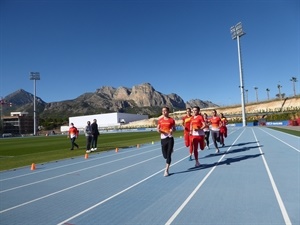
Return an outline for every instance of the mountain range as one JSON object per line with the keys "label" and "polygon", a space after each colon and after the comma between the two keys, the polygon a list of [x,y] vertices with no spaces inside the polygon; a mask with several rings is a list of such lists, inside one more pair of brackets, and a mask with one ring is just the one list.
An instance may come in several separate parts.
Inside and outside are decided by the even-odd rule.
{"label": "mountain range", "polygon": [[[131,88],[123,87],[116,88],[107,86],[104,86],[91,93],[85,93],[72,100],[69,100],[47,103],[40,98],[36,96],[36,111],[40,117],[56,118],[96,114],[114,112],[119,112],[141,114],[146,114],[150,116],[156,116],[160,114],[162,106],[168,106],[172,110],[184,110],[188,107],[197,106],[201,108],[213,107],[217,107],[219,106],[209,101],[203,101],[199,99],[192,99],[186,102],[178,95],[174,93],[168,94],[164,94],[154,89],[152,85],[148,83],[144,83]],[[33,115],[33,109],[34,95],[22,89],[20,89],[6,96],[3,100],[7,103],[12,103],[11,109],[7,110],[3,110],[3,115],[7,115],[12,111],[25,111],[32,115]]]}

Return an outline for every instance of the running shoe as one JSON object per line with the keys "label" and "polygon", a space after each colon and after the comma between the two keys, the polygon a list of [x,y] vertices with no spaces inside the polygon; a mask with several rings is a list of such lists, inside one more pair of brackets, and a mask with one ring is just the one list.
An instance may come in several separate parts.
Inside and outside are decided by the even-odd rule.
{"label": "running shoe", "polygon": [[195,167],[199,167],[200,165],[201,164],[197,161],[195,165]]}
{"label": "running shoe", "polygon": [[90,153],[91,151],[90,150],[86,150],[86,153]]}
{"label": "running shoe", "polygon": [[192,161],[192,156],[189,156],[189,161]]}
{"label": "running shoe", "polygon": [[170,176],[169,175],[169,174],[167,170],[166,169],[164,173],[164,177]]}

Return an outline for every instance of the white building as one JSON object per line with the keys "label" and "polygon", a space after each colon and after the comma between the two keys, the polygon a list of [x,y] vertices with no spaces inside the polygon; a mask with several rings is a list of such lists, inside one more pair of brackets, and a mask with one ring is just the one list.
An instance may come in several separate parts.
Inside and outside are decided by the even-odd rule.
{"label": "white building", "polygon": [[[120,126],[122,124],[140,120],[148,119],[148,115],[142,115],[134,114],[124,113],[114,112],[116,113],[98,114],[90,115],[73,117],[69,117],[69,124],[72,123],[80,130],[83,130],[87,124],[87,121],[93,122],[93,119],[96,119],[99,129],[103,128]],[[68,131],[69,127],[67,126],[62,126],[61,128],[61,132],[65,132]]]}

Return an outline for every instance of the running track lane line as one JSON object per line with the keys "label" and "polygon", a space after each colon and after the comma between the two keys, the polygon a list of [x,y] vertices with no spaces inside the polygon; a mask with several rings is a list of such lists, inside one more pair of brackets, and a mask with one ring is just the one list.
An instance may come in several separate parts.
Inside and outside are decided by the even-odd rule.
{"label": "running track lane line", "polygon": [[[293,149],[299,152],[300,152],[300,150],[294,147],[280,139],[273,135],[263,129],[261,129],[261,130],[274,138],[287,145]],[[297,137],[295,136],[291,135],[293,136],[291,137]]]}
{"label": "running track lane line", "polygon": [[[58,225],[62,225],[69,224],[69,221],[95,208],[116,197],[129,190],[138,185],[155,176],[165,170],[165,168],[163,168],[163,169],[149,176],[134,184],[115,194],[94,205],[67,219],[57,224]],[[190,156],[187,156],[179,160],[171,165],[170,167],[179,163],[189,157]],[[184,147],[186,146],[182,147],[179,149],[185,148],[187,147]],[[71,222],[70,224],[72,224]]]}
{"label": "running track lane line", "polygon": [[[162,156],[160,155],[153,157],[135,164],[133,164],[129,166],[123,168],[109,173],[103,175],[89,180],[67,188],[52,193],[29,201],[23,203],[0,211],[0,214],[23,206],[46,198],[63,192],[74,188],[91,182],[102,178],[118,172],[122,171],[140,164],[151,160]],[[165,170],[164,169],[157,172],[158,173]],[[177,151],[180,149],[185,148],[183,147],[182,147],[175,151]],[[186,159],[188,157],[187,155]],[[178,161],[179,162],[182,160]],[[175,164],[177,164],[176,162]]]}
{"label": "running track lane line", "polygon": [[[257,142],[258,147],[260,151],[262,158],[263,161],[268,175],[273,189],[275,195],[281,211],[283,217],[286,225],[292,225],[292,224],[289,217],[283,202],[274,180],[271,172],[268,166],[267,162],[265,158],[262,150]],[[253,132],[253,128],[252,130],[253,134],[256,140],[257,141],[258,141],[254,131]],[[272,135],[270,136],[272,136],[277,139],[277,138]]]}
{"label": "running track lane line", "polygon": [[[0,190],[0,194],[6,192],[21,188],[32,185],[40,183],[54,179],[68,175],[83,171],[97,167],[99,167],[108,164],[112,163],[126,159],[130,158],[144,154],[146,154],[153,151],[157,151],[156,147],[154,150],[152,150],[145,152],[140,153],[133,155],[127,156],[123,158],[118,159],[103,163],[92,166],[87,167],[82,169],[69,172],[63,174],[37,181],[25,184],[11,188],[3,190]],[[98,159],[99,158],[95,158],[94,160]]]}
{"label": "running track lane line", "polygon": [[[80,164],[88,162],[86,161],[78,161],[80,162],[76,162],[51,168],[39,171],[32,172],[25,174],[19,175],[12,177],[1,179],[0,178],[0,182],[4,181],[18,178],[26,176],[33,175],[39,173],[45,172],[70,166]],[[106,158],[111,157],[114,155],[112,154],[110,155],[102,156],[98,158],[89,159],[89,161],[92,161]],[[70,159],[76,158],[76,159],[80,157],[81,156],[75,157],[67,158],[59,160],[55,160],[58,161],[62,161]],[[130,151],[122,152],[117,153],[119,154],[125,154],[129,152],[136,151],[134,150],[128,150]],[[49,162],[39,163],[41,164],[45,164],[54,162],[55,161],[51,161]],[[21,169],[25,167],[19,167],[21,168],[17,168],[17,169]],[[102,152],[100,151],[96,153],[98,154]],[[107,151],[111,151],[113,150],[109,150]],[[147,147],[149,146],[144,146]],[[2,170],[0,173],[1,174]]]}
{"label": "running track lane line", "polygon": [[226,155],[226,154],[232,147],[232,145],[234,145],[242,134],[244,133],[245,129],[243,129],[243,130],[236,139],[226,151],[224,155],[220,158],[216,164],[207,174],[200,182],[197,186],[187,198],[182,204],[169,219],[165,224],[166,225],[170,225],[176,218],[180,213],[193,197],[204,183],[222,160]]}

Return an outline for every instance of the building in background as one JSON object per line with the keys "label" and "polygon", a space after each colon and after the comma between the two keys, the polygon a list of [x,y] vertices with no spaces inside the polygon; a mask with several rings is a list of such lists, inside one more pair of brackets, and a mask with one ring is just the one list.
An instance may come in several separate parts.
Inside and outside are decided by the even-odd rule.
{"label": "building in background", "polygon": [[9,116],[3,116],[2,120],[3,126],[3,133],[7,134],[11,134],[12,136],[16,136],[26,134],[32,134],[34,130],[34,126],[33,117],[28,115],[28,112],[11,112],[11,115]]}
{"label": "building in background", "polygon": [[[95,120],[96,118],[98,126],[100,130],[103,129],[110,128],[119,127],[123,124],[124,124],[135,121],[141,120],[148,119],[148,115],[145,115],[133,114],[116,112],[115,113],[99,114],[89,115],[83,116],[69,117],[69,124],[72,123],[80,130],[84,129],[87,123],[87,121],[91,121],[92,124],[94,118]],[[69,127],[67,126],[62,126],[61,128],[61,132],[65,132],[68,131]]]}

